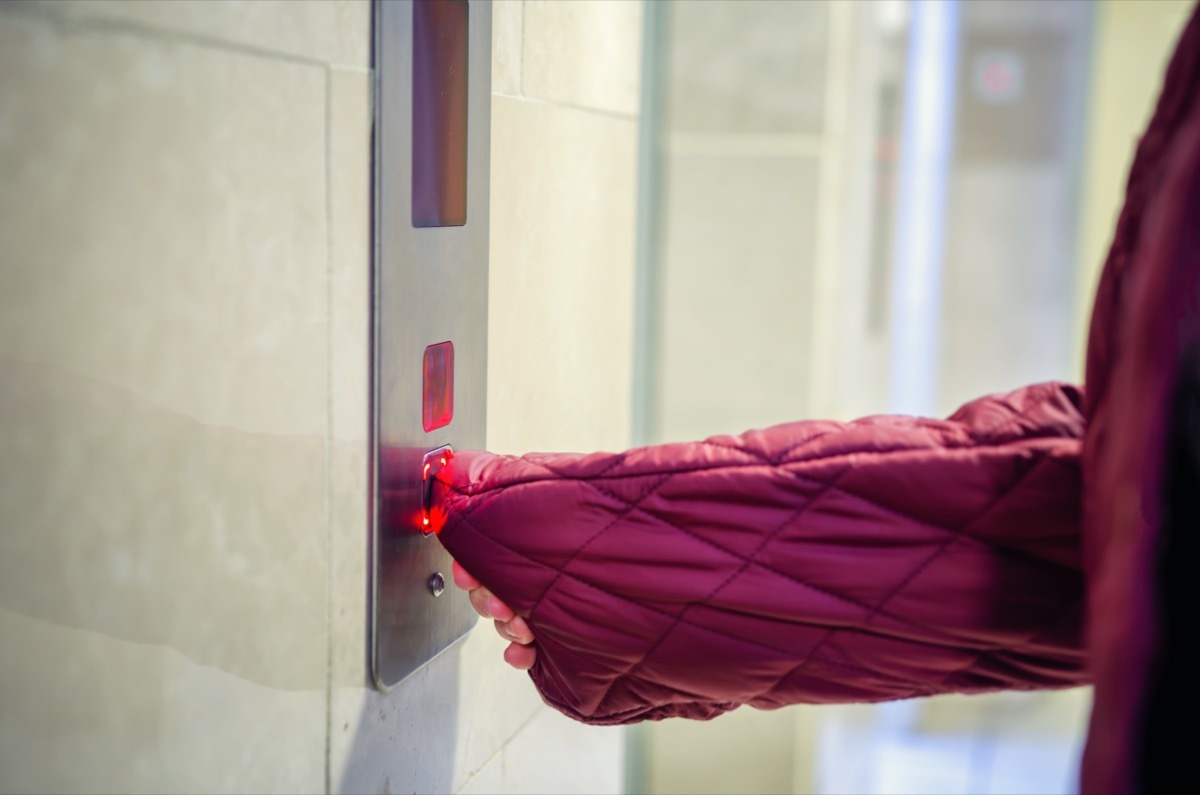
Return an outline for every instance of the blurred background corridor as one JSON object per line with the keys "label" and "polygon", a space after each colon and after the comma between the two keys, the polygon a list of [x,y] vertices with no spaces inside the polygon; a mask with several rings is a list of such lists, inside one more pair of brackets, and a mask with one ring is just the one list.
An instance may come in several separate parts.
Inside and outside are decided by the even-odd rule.
{"label": "blurred background corridor", "polygon": [[[543,705],[526,677],[500,663],[504,643],[485,622],[386,696],[373,689],[367,669],[373,114],[372,5],[364,0],[19,0],[0,4],[0,592],[0,792],[237,792],[1072,793],[1090,700],[1088,690],[944,698],[871,706],[739,710],[707,723],[667,722],[622,729],[579,726]],[[1090,297],[1117,213],[1133,147],[1155,99],[1166,59],[1192,4],[1181,0],[494,0],[491,9],[490,232],[487,320],[487,447],[497,452],[621,449],[818,417],[840,419],[887,412],[946,415],[967,399],[1044,379],[1080,380]]]}

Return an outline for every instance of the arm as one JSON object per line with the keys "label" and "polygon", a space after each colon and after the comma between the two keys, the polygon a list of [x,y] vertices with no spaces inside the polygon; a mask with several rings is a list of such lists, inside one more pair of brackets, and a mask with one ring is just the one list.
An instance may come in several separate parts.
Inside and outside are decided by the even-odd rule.
{"label": "arm", "polygon": [[946,421],[878,416],[850,423],[802,422],[697,443],[664,445],[615,454],[533,454],[518,458],[479,453],[461,453],[439,477],[438,499],[447,516],[439,537],[455,558],[525,621],[536,637],[537,661],[530,673],[546,701],[572,717],[594,723],[624,723],[673,716],[708,718],[744,703],[766,708],[799,702],[877,701],[940,693],[1075,685],[1085,681],[1079,634],[1083,590],[1078,551],[1080,396],[1072,386],[1044,384],[971,402]]}

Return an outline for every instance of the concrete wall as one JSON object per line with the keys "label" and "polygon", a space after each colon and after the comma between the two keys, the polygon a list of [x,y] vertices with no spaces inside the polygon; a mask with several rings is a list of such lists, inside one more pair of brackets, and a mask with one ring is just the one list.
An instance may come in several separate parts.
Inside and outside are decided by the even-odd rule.
{"label": "concrete wall", "polygon": [[[369,6],[360,2],[101,2],[0,4],[0,464],[0,791],[618,791],[621,782],[622,734],[575,725],[543,707],[526,678],[499,662],[503,643],[487,625],[385,698],[369,687],[366,668],[367,420],[371,82]],[[499,449],[621,447],[627,440],[641,4],[512,2],[495,4],[489,445]]]}

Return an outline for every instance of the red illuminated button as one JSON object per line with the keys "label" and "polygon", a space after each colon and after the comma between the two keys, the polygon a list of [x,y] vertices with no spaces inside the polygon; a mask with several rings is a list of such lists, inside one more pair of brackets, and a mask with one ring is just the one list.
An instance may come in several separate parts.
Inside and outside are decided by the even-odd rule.
{"label": "red illuminated button", "polygon": [[454,404],[453,400],[454,380],[454,348],[452,342],[448,341],[429,346],[425,349],[423,365],[422,412],[423,429],[427,432],[449,425],[453,418]]}
{"label": "red illuminated button", "polygon": [[433,504],[433,483],[440,471],[447,466],[454,454],[451,445],[446,445],[426,453],[422,462],[422,495],[421,530],[424,535],[428,536],[438,533],[445,522],[446,512]]}

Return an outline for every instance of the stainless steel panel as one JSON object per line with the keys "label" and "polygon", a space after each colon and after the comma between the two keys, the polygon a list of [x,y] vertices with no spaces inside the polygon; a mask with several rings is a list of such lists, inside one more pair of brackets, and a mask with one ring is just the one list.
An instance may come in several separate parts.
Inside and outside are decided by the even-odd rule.
{"label": "stainless steel panel", "polygon": [[[413,0],[377,0],[374,9],[375,51],[375,172],[373,313],[373,471],[371,656],[373,677],[379,689],[389,689],[460,638],[474,625],[476,617],[464,593],[449,587],[435,596],[437,575],[449,582],[451,561],[437,540],[421,533],[421,466],[424,453],[447,444],[459,449],[485,446],[491,34],[490,3],[469,2],[467,214],[464,226],[413,228],[412,215]],[[427,434],[422,427],[422,359],[427,346],[446,341],[454,342],[455,384],[453,420]]]}

